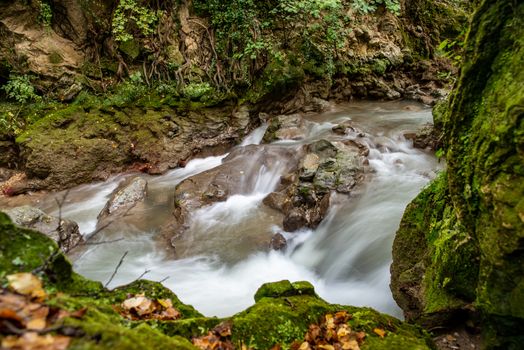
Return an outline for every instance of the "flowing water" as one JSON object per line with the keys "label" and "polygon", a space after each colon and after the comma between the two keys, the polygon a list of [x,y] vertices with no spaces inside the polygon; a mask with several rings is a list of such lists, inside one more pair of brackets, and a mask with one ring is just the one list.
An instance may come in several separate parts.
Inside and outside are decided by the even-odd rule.
{"label": "flowing water", "polygon": [[[414,148],[403,136],[404,132],[416,130],[423,124],[431,121],[431,110],[412,103],[369,103],[338,105],[334,112],[308,116],[308,130],[304,140],[279,142],[268,145],[259,145],[266,127],[258,128],[228,155],[193,160],[184,168],[173,170],[163,176],[151,177],[143,175],[148,181],[148,197],[133,210],[133,216],[117,221],[96,235],[92,240],[105,241],[120,240],[110,243],[90,246],[75,257],[74,266],[76,271],[88,277],[105,283],[110,277],[124,252],[129,252],[110,287],[114,287],[134,280],[147,270],[146,278],[159,281],[171,289],[185,302],[191,304],[206,315],[227,316],[244,309],[252,304],[255,291],[262,283],[287,279],[292,281],[307,280],[314,284],[319,295],[329,302],[371,307],[399,317],[401,313],[392,298],[389,289],[389,270],[393,238],[405,207],[441,167],[433,155]],[[300,146],[322,138],[337,140],[357,137],[353,135],[337,136],[330,131],[333,126],[348,119],[366,135],[360,138],[370,149],[369,161],[373,171],[367,182],[350,195],[333,195],[327,216],[317,229],[290,233],[282,232],[280,214],[262,205],[263,198],[274,189]],[[191,216],[189,229],[176,243],[177,258],[159,244],[159,229],[172,214],[174,188],[184,179],[214,168],[245,152],[250,154],[240,168],[239,190],[225,201],[196,210]],[[97,216],[111,193],[125,176],[121,175],[102,183],[79,186],[68,193],[62,208],[63,217],[77,221],[83,234],[87,236],[95,230]],[[266,242],[278,231],[288,239],[288,249],[284,252],[268,251]],[[57,214],[55,194],[41,201],[38,206],[52,214]],[[271,161],[264,161],[260,153],[271,154]]]}

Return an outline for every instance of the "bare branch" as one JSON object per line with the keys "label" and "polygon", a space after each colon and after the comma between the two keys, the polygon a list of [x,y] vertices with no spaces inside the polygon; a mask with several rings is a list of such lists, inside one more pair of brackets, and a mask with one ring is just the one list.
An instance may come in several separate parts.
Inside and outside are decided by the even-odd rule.
{"label": "bare branch", "polygon": [[169,276],[168,276],[163,279],[159,281],[158,282],[158,283],[162,283],[169,279],[171,277]]}
{"label": "bare branch", "polygon": [[126,251],[121,258],[113,273],[110,278],[104,286],[104,287],[108,288],[107,287],[112,281],[114,277],[115,277],[125,258],[129,252],[127,251]]}

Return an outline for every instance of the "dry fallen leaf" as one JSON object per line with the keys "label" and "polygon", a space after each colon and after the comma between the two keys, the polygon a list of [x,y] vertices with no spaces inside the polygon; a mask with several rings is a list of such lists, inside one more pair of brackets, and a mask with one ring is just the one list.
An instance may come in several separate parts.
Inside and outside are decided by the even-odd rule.
{"label": "dry fallen leaf", "polygon": [[16,274],[8,275],[7,278],[10,288],[14,291],[20,294],[30,296],[37,299],[42,299],[46,297],[46,294],[42,287],[42,283],[39,278],[30,273],[18,273]]}
{"label": "dry fallen leaf", "polygon": [[55,336],[47,334],[48,335],[41,336],[36,333],[32,332],[28,332],[19,337],[13,336],[9,336],[5,337],[2,341],[2,349],[31,350],[64,350],[68,347],[70,342],[70,338],[65,336],[57,335]]}
{"label": "dry fallen leaf", "polygon": [[296,342],[291,345],[291,349],[296,350],[309,350],[313,349],[332,350],[360,350],[360,345],[363,341],[366,335],[364,332],[354,332],[347,322],[353,317],[346,311],[340,311],[334,314],[326,314],[321,320],[321,325],[312,324],[308,327],[308,331],[304,338],[305,342]]}
{"label": "dry fallen leaf", "polygon": [[383,329],[379,328],[375,328],[374,327],[373,332],[379,336],[379,337],[384,338],[386,334],[386,331]]}
{"label": "dry fallen leaf", "polygon": [[125,317],[132,320],[148,319],[165,320],[175,320],[182,317],[181,313],[173,307],[172,301],[169,299],[164,299],[152,300],[141,294],[137,295],[131,296],[118,306],[114,306],[115,310]]}

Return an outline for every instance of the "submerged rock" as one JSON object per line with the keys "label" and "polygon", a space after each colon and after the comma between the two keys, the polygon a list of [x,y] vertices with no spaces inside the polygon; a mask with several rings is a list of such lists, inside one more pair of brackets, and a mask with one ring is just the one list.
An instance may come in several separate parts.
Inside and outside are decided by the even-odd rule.
{"label": "submerged rock", "polygon": [[176,247],[176,240],[182,237],[185,230],[189,228],[190,223],[188,219],[196,211],[204,206],[223,201],[234,195],[241,194],[251,194],[259,186],[264,186],[260,177],[261,169],[268,171],[281,168],[286,173],[296,168],[298,161],[296,157],[297,151],[289,148],[258,145],[247,145],[249,146],[234,148],[224,160],[222,164],[212,169],[199,173],[184,180],[177,185],[174,195],[174,204],[173,217],[162,229],[163,235],[170,241],[172,245]]}
{"label": "submerged rock", "polygon": [[434,151],[441,147],[442,147],[442,134],[432,125],[425,125],[424,127],[416,132],[412,132],[404,134],[405,138],[413,141],[413,147],[421,149],[429,149]]}
{"label": "submerged rock", "polygon": [[17,225],[22,227],[36,230],[43,233],[58,243],[63,251],[67,252],[84,241],[81,234],[80,235],[78,224],[73,221],[48,215],[41,210],[37,208],[29,206],[23,206],[5,210],[4,211],[12,220]]}
{"label": "submerged rock", "polygon": [[124,214],[130,210],[139,202],[144,200],[147,192],[147,181],[140,177],[130,177],[121,182],[118,187],[114,190],[105,206],[99,214],[97,219],[101,220]]}

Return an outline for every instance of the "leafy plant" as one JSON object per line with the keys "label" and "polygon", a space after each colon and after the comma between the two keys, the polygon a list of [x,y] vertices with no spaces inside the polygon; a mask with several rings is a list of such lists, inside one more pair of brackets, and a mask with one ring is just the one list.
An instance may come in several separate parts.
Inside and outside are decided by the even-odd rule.
{"label": "leafy plant", "polygon": [[182,89],[183,95],[192,100],[196,100],[201,99],[212,92],[214,90],[213,89],[209,83],[191,83]]}
{"label": "leafy plant", "polygon": [[49,3],[42,1],[40,1],[39,5],[39,9],[38,20],[40,23],[46,27],[50,27],[52,23],[53,14],[52,9]]}
{"label": "leafy plant", "polygon": [[9,98],[14,100],[22,104],[32,101],[38,101],[42,98],[36,94],[35,89],[31,83],[29,76],[25,75],[11,75],[9,80],[7,84],[2,87],[2,88],[6,93]]}
{"label": "leafy plant", "polygon": [[113,103],[117,105],[123,105],[129,103],[138,99],[144,95],[147,91],[147,87],[142,76],[142,72],[136,72],[131,74],[127,80],[122,83],[117,87],[116,92],[108,101],[110,104]]}
{"label": "leafy plant", "polygon": [[157,11],[139,4],[137,0],[120,0],[118,5],[114,13],[112,23],[112,31],[116,41],[125,42],[134,39],[133,33],[137,31],[144,36],[148,36],[154,33],[157,24],[163,12],[159,10]]}
{"label": "leafy plant", "polygon": [[366,14],[374,12],[380,6],[384,6],[387,10],[396,15],[400,15],[401,6],[399,0],[352,0],[352,7],[358,12]]}

